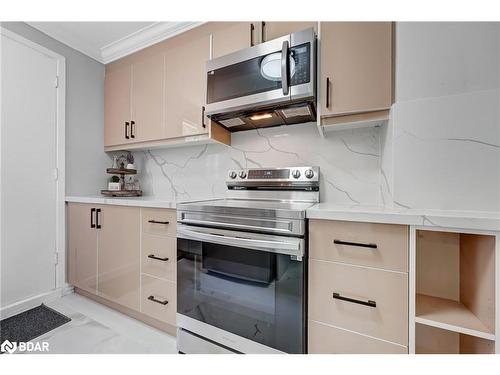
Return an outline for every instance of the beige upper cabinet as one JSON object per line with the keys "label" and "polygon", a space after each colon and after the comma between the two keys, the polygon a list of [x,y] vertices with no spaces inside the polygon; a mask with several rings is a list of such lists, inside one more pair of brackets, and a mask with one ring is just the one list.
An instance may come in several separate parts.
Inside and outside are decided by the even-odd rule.
{"label": "beige upper cabinet", "polygon": [[280,21],[272,22],[264,21],[260,24],[261,30],[261,36],[262,42],[264,42],[278,38],[282,36],[286,35],[312,27],[317,31],[317,22],[278,22]]}
{"label": "beige upper cabinet", "polygon": [[97,220],[100,227],[97,229],[99,238],[98,265],[98,295],[119,304],[138,311],[140,307],[140,209],[133,207],[111,206],[104,206],[98,214]]}
{"label": "beige upper cabinet", "polygon": [[68,282],[73,285],[86,291],[95,294],[97,290],[97,232],[95,229],[95,213],[96,207],[90,205],[73,203],[68,206]]}
{"label": "beige upper cabinet", "polygon": [[212,58],[216,58],[222,56],[250,47],[257,42],[257,31],[255,27],[255,23],[247,22],[219,22],[210,24],[210,29],[212,37]]}
{"label": "beige upper cabinet", "polygon": [[393,89],[393,65],[392,40],[393,26],[391,22],[320,22],[320,35],[321,57],[319,78],[321,115],[326,117],[379,111],[389,109],[392,103]]}
{"label": "beige upper cabinet", "polygon": [[206,62],[209,58],[210,52],[210,34],[203,33],[204,29],[194,29],[168,41],[165,58],[166,75],[165,96],[166,109],[165,132],[167,138],[171,138],[195,135],[208,133],[208,120],[204,114],[204,108],[206,101]]}
{"label": "beige upper cabinet", "polygon": [[164,54],[158,54],[146,57],[132,64],[131,106],[131,136],[134,142],[141,142],[159,139],[164,137],[164,118],[163,113],[164,91],[165,76],[164,65]]}
{"label": "beige upper cabinet", "polygon": [[105,84],[105,115],[104,142],[105,146],[110,146],[128,143],[130,139],[131,103],[131,91],[132,67],[129,65],[119,67],[115,69],[106,69]]}
{"label": "beige upper cabinet", "polygon": [[164,137],[164,119],[163,115],[164,87],[164,55],[160,53],[155,55],[142,57],[131,63],[121,64],[108,66],[106,70],[105,87],[105,146],[109,146],[147,141],[159,139]]}

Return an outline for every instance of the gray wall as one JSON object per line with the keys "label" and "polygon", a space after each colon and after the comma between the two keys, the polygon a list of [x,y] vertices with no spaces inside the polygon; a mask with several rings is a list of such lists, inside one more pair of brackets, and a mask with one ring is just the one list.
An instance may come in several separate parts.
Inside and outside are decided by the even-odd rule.
{"label": "gray wall", "polygon": [[104,97],[104,65],[89,57],[63,44],[22,22],[2,22],[1,26],[49,49],[64,56],[66,60],[66,195],[92,195],[99,194],[99,189],[104,188],[106,181],[105,169],[110,163],[110,158],[103,151]]}

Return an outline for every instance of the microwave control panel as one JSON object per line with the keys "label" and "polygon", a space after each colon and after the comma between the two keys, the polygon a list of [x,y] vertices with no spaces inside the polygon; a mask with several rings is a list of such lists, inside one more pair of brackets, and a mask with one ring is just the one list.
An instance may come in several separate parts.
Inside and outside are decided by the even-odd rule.
{"label": "microwave control panel", "polygon": [[295,60],[295,72],[291,78],[291,86],[293,86],[308,83],[310,82],[310,66],[311,62],[310,55],[310,43],[306,43],[301,45],[290,48],[291,57]]}

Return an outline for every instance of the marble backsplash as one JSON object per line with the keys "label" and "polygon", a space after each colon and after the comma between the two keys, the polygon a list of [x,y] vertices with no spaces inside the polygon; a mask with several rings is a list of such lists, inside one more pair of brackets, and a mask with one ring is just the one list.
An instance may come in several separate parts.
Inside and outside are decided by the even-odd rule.
{"label": "marble backsplash", "polygon": [[150,150],[134,152],[140,185],[145,195],[178,201],[224,197],[226,192],[225,180],[229,170],[238,168],[304,166],[309,165],[320,166],[321,176],[321,201],[344,204],[367,204],[371,205],[384,204],[384,185],[380,167],[381,161],[380,128],[370,128],[340,131],[331,133],[325,138],[321,138],[314,122],[292,126],[271,128],[233,133],[231,146],[213,144],[179,148]]}

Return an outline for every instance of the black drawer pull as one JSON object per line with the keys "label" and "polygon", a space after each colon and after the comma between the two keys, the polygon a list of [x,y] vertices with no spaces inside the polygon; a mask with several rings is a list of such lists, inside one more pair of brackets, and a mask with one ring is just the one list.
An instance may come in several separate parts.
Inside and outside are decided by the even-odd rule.
{"label": "black drawer pull", "polygon": [[334,291],[333,296],[333,298],[336,299],[353,303],[360,304],[366,306],[372,307],[376,307],[376,302],[372,300],[364,301],[350,298],[341,296],[339,293],[335,293]]}
{"label": "black drawer pull", "polygon": [[95,228],[94,215],[96,210],[95,208],[91,208],[90,225],[91,228]]}
{"label": "black drawer pull", "polygon": [[169,224],[169,221],[162,221],[152,220],[148,220],[149,223],[157,224],[161,224],[165,225]]}
{"label": "black drawer pull", "polygon": [[201,123],[203,128],[206,128],[205,119],[205,106],[202,106],[201,117]]}
{"label": "black drawer pull", "polygon": [[101,224],[99,222],[101,210],[99,207],[97,210],[96,208],[96,228],[99,229],[101,228]]}
{"label": "black drawer pull", "polygon": [[254,45],[254,38],[253,36],[255,27],[253,23],[251,23],[250,26],[250,47],[253,47]]}
{"label": "black drawer pull", "polygon": [[163,257],[165,258],[155,256],[154,254],[149,254],[148,257],[149,258],[161,261],[167,261],[170,259],[167,257]]}
{"label": "black drawer pull", "polygon": [[361,243],[346,241],[338,240],[334,239],[334,244],[345,245],[352,246],[369,248],[376,249],[377,247],[377,245],[372,243]]}
{"label": "black drawer pull", "polygon": [[158,303],[162,305],[166,305],[168,304],[168,300],[166,300],[162,301],[157,299],[152,295],[151,294],[148,298],[148,300]]}
{"label": "black drawer pull", "polygon": [[130,124],[130,136],[131,138],[135,138],[134,129],[135,121],[131,121]]}
{"label": "black drawer pull", "polygon": [[128,136],[128,132],[129,122],[125,122],[125,137],[126,139],[130,139],[129,134]]}
{"label": "black drawer pull", "polygon": [[329,108],[330,106],[330,79],[328,76],[326,79],[326,108]]}

